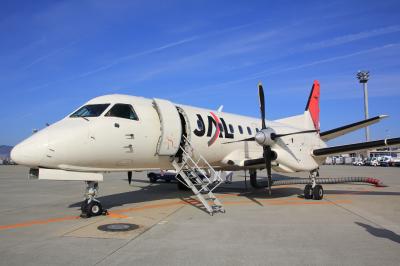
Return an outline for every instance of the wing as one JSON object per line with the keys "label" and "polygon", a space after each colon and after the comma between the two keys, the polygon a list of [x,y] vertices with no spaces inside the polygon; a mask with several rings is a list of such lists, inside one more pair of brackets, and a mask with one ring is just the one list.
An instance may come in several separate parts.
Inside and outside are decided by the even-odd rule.
{"label": "wing", "polygon": [[344,153],[353,152],[375,148],[377,148],[391,146],[400,144],[400,138],[393,138],[389,139],[386,139],[374,141],[358,143],[339,146],[335,146],[326,148],[324,148],[313,150],[313,155],[316,156],[327,156],[340,154]]}
{"label": "wing", "polygon": [[330,130],[323,132],[319,133],[322,140],[327,141],[359,129],[376,123],[385,118],[389,116],[386,115],[380,115],[375,117],[347,125]]}

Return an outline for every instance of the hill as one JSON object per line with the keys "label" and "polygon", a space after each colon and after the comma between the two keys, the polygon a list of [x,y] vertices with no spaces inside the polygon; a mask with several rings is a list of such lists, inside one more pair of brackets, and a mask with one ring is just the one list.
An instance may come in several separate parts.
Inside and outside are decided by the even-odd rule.
{"label": "hill", "polygon": [[10,158],[10,153],[13,147],[12,146],[4,145],[0,145],[0,158]]}

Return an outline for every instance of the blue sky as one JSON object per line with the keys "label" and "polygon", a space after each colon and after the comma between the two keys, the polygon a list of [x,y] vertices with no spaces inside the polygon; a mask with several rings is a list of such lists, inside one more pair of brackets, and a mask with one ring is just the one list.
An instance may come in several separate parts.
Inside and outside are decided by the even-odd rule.
{"label": "blue sky", "polygon": [[[369,95],[370,115],[389,114],[389,118],[371,128],[372,139],[400,136],[400,59],[400,3],[396,1],[165,1],[94,1],[0,1],[0,144],[15,144],[31,134],[32,130],[57,121],[89,99],[103,94],[120,93],[149,97],[166,98],[174,102],[215,109],[223,103],[225,111],[259,117],[256,83],[261,80],[265,89],[268,120],[302,113],[314,78],[321,82],[321,129],[325,130],[363,119],[363,92],[355,77],[357,70],[370,69]],[[340,144],[363,141],[364,131],[357,132],[337,139],[331,144]]]}

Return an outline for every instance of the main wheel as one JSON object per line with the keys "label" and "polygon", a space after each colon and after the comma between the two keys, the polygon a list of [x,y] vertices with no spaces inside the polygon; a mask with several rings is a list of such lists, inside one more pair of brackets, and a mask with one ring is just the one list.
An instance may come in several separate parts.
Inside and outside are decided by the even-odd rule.
{"label": "main wheel", "polygon": [[157,181],[157,175],[154,173],[152,172],[147,175],[149,179],[150,183],[156,183]]}
{"label": "main wheel", "polygon": [[88,204],[87,205],[87,212],[86,212],[89,217],[94,216],[98,216],[102,214],[103,212],[102,206],[100,202],[93,200]]}
{"label": "main wheel", "polygon": [[316,185],[313,189],[313,199],[316,200],[321,200],[323,197],[324,193],[323,189],[321,185]]}
{"label": "main wheel", "polygon": [[312,199],[313,197],[313,189],[311,184],[307,184],[304,189],[304,198],[307,199]]}

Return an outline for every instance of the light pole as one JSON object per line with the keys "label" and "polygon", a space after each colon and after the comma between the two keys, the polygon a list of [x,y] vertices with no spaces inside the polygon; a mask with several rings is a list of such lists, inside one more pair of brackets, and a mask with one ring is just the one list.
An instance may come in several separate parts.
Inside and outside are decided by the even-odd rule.
{"label": "light pole", "polygon": [[[369,71],[358,71],[357,76],[358,79],[361,84],[363,84],[364,94],[364,103],[365,119],[368,119],[369,117],[368,104],[368,88],[367,83],[369,79]],[[369,126],[365,127],[365,131],[366,141],[369,141],[370,139],[369,130]],[[369,157],[369,153],[367,150],[367,157]]]}

